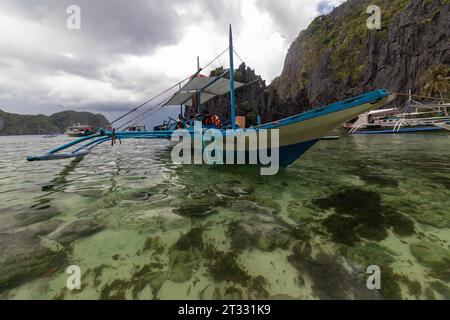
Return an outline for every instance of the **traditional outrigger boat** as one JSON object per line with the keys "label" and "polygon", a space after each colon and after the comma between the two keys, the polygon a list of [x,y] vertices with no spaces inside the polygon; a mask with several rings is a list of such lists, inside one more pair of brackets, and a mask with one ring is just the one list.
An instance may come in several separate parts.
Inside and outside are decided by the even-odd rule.
{"label": "traditional outrigger boat", "polygon": [[89,136],[95,133],[95,128],[91,126],[86,125],[82,125],[78,124],[77,126],[73,126],[68,128],[65,133],[67,135],[70,137],[82,137]]}
{"label": "traditional outrigger boat", "polygon": [[348,123],[344,126],[349,130],[349,134],[362,135],[389,134],[416,133],[439,132],[450,132],[450,104],[430,104],[432,103],[423,104],[413,99],[412,93],[409,93],[409,98],[404,106],[397,108],[374,110],[365,113],[361,115],[352,123]]}
{"label": "traditional outrigger boat", "polygon": [[[209,77],[199,76],[201,69],[194,75],[179,83],[179,90],[159,107],[178,105],[190,107],[197,107],[200,114],[203,104],[215,97],[230,94],[231,121],[218,128],[227,140],[237,135],[241,135],[250,129],[260,132],[264,130],[279,129],[279,150],[279,164],[283,167],[289,166],[331,131],[346,122],[362,114],[391,102],[395,98],[386,90],[378,90],[277,121],[264,124],[259,124],[250,128],[241,128],[236,120],[235,91],[248,85],[234,80],[234,72],[229,72],[234,69],[234,55],[232,31],[230,25],[229,42],[229,48],[222,53],[229,52],[230,68],[218,77]],[[130,139],[170,139],[179,126],[179,121],[171,119],[163,125],[157,127],[152,131],[121,131],[114,129],[108,131],[104,129],[93,135],[81,138],[56,148],[41,156],[28,156],[27,161],[36,161],[53,160],[78,157],[87,155],[98,145],[108,142],[114,145],[117,140]],[[155,109],[151,109],[133,118],[121,127],[141,121],[153,113]],[[145,103],[111,123],[113,124],[147,104]],[[184,127],[194,135],[194,128],[184,121]],[[68,153],[60,153],[71,148],[75,149]],[[225,78],[229,74],[229,79]]]}

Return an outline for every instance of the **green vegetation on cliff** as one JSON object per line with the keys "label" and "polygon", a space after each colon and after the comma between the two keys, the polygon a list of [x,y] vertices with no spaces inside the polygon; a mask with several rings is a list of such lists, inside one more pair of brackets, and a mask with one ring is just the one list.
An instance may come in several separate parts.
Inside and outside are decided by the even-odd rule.
{"label": "green vegetation on cliff", "polygon": [[[406,92],[411,89],[418,94],[423,88],[421,77],[428,69],[439,64],[446,66],[450,65],[450,49],[448,38],[450,15],[450,0],[348,0],[328,14],[318,17],[302,32],[292,44],[287,55],[282,74],[272,82],[271,87],[276,92],[279,109],[287,115],[296,113],[317,106],[340,100],[379,88],[384,88],[394,92]],[[381,30],[369,30],[367,23],[369,16],[368,7],[376,4],[381,10]],[[446,90],[440,90],[445,97]]]}
{"label": "green vegetation on cliff", "polygon": [[297,79],[296,88],[301,89],[307,85],[307,80],[303,77],[308,75],[310,70],[317,67],[319,57],[323,55],[329,55],[332,74],[334,79],[341,81],[349,79],[354,83],[359,80],[366,67],[360,60],[360,54],[363,48],[364,42],[370,31],[367,27],[367,23],[368,15],[366,11],[369,5],[377,5],[381,8],[382,29],[377,31],[377,37],[382,38],[386,37],[392,21],[394,17],[411,3],[411,0],[362,0],[352,5],[351,14],[339,19],[332,15],[326,15],[317,17],[304,32],[303,37],[303,48],[309,52],[303,55],[305,60],[299,62],[303,69],[300,73],[301,77]]}

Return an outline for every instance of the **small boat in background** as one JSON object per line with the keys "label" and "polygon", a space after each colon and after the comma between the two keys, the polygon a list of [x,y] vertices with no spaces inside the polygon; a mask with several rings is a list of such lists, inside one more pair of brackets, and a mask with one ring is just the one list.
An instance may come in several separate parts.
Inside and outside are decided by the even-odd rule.
{"label": "small boat in background", "polygon": [[403,107],[377,110],[370,111],[361,115],[354,121],[343,125],[349,130],[349,134],[391,134],[429,132],[441,132],[450,131],[450,104],[422,104],[412,99],[412,95],[410,94],[408,101]]}
{"label": "small boat in background", "polygon": [[67,135],[71,137],[82,137],[89,136],[95,133],[96,131],[94,127],[86,125],[76,125],[78,126],[74,126],[67,129],[66,134]]}
{"label": "small boat in background", "polygon": [[145,132],[146,130],[146,129],[145,125],[136,125],[128,127],[123,131],[128,132]]}
{"label": "small boat in background", "polygon": [[51,133],[42,137],[45,138],[45,139],[58,137],[60,134],[58,133]]}

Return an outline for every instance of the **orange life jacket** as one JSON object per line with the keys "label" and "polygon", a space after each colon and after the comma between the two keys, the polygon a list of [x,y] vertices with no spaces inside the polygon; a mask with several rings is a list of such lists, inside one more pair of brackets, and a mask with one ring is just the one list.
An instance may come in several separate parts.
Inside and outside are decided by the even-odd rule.
{"label": "orange life jacket", "polygon": [[219,116],[217,115],[209,115],[207,116],[206,116],[203,122],[206,125],[213,125],[217,127],[217,128],[221,128],[222,124]]}
{"label": "orange life jacket", "polygon": [[218,115],[214,115],[212,118],[213,122],[212,120],[212,124],[214,124],[217,128],[221,128],[222,124],[219,116]]}

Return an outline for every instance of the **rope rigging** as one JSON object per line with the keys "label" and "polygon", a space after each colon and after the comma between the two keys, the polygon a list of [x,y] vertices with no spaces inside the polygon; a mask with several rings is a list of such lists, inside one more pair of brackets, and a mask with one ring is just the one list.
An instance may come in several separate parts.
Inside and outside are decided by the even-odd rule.
{"label": "rope rigging", "polygon": [[[111,126],[121,120],[133,113],[155,100],[166,94],[177,87],[178,87],[186,81],[192,78],[197,76],[200,72],[207,68],[220,58],[220,57],[228,51],[228,47],[206,65],[203,67],[198,69],[197,72],[192,75],[191,75],[180,81],[166,90],[153,97],[121,116],[108,124]],[[154,106],[150,109],[140,115],[142,116],[143,115],[147,112],[153,110]],[[126,123],[128,124],[135,120],[139,118],[140,116]],[[125,125],[122,125],[118,128],[121,128]],[[159,107],[158,103],[155,107]],[[158,110],[162,109],[162,107]]]}
{"label": "rope rigging", "polygon": [[135,123],[139,121],[139,118],[145,116],[147,113],[152,111],[164,104],[167,100],[167,98],[158,103],[147,110],[143,112],[137,116],[123,124],[118,127],[117,129],[121,129],[125,127],[131,123],[134,122],[132,126],[136,124]]}
{"label": "rope rigging", "polygon": [[392,93],[399,96],[411,97],[413,98],[426,99],[439,100],[446,101],[450,101],[450,99],[446,98],[441,98],[426,96],[419,95],[415,95],[404,93]]}
{"label": "rope rigging", "polygon": [[242,63],[246,63],[244,61],[239,55],[234,48],[233,51],[234,53],[241,62]]}

